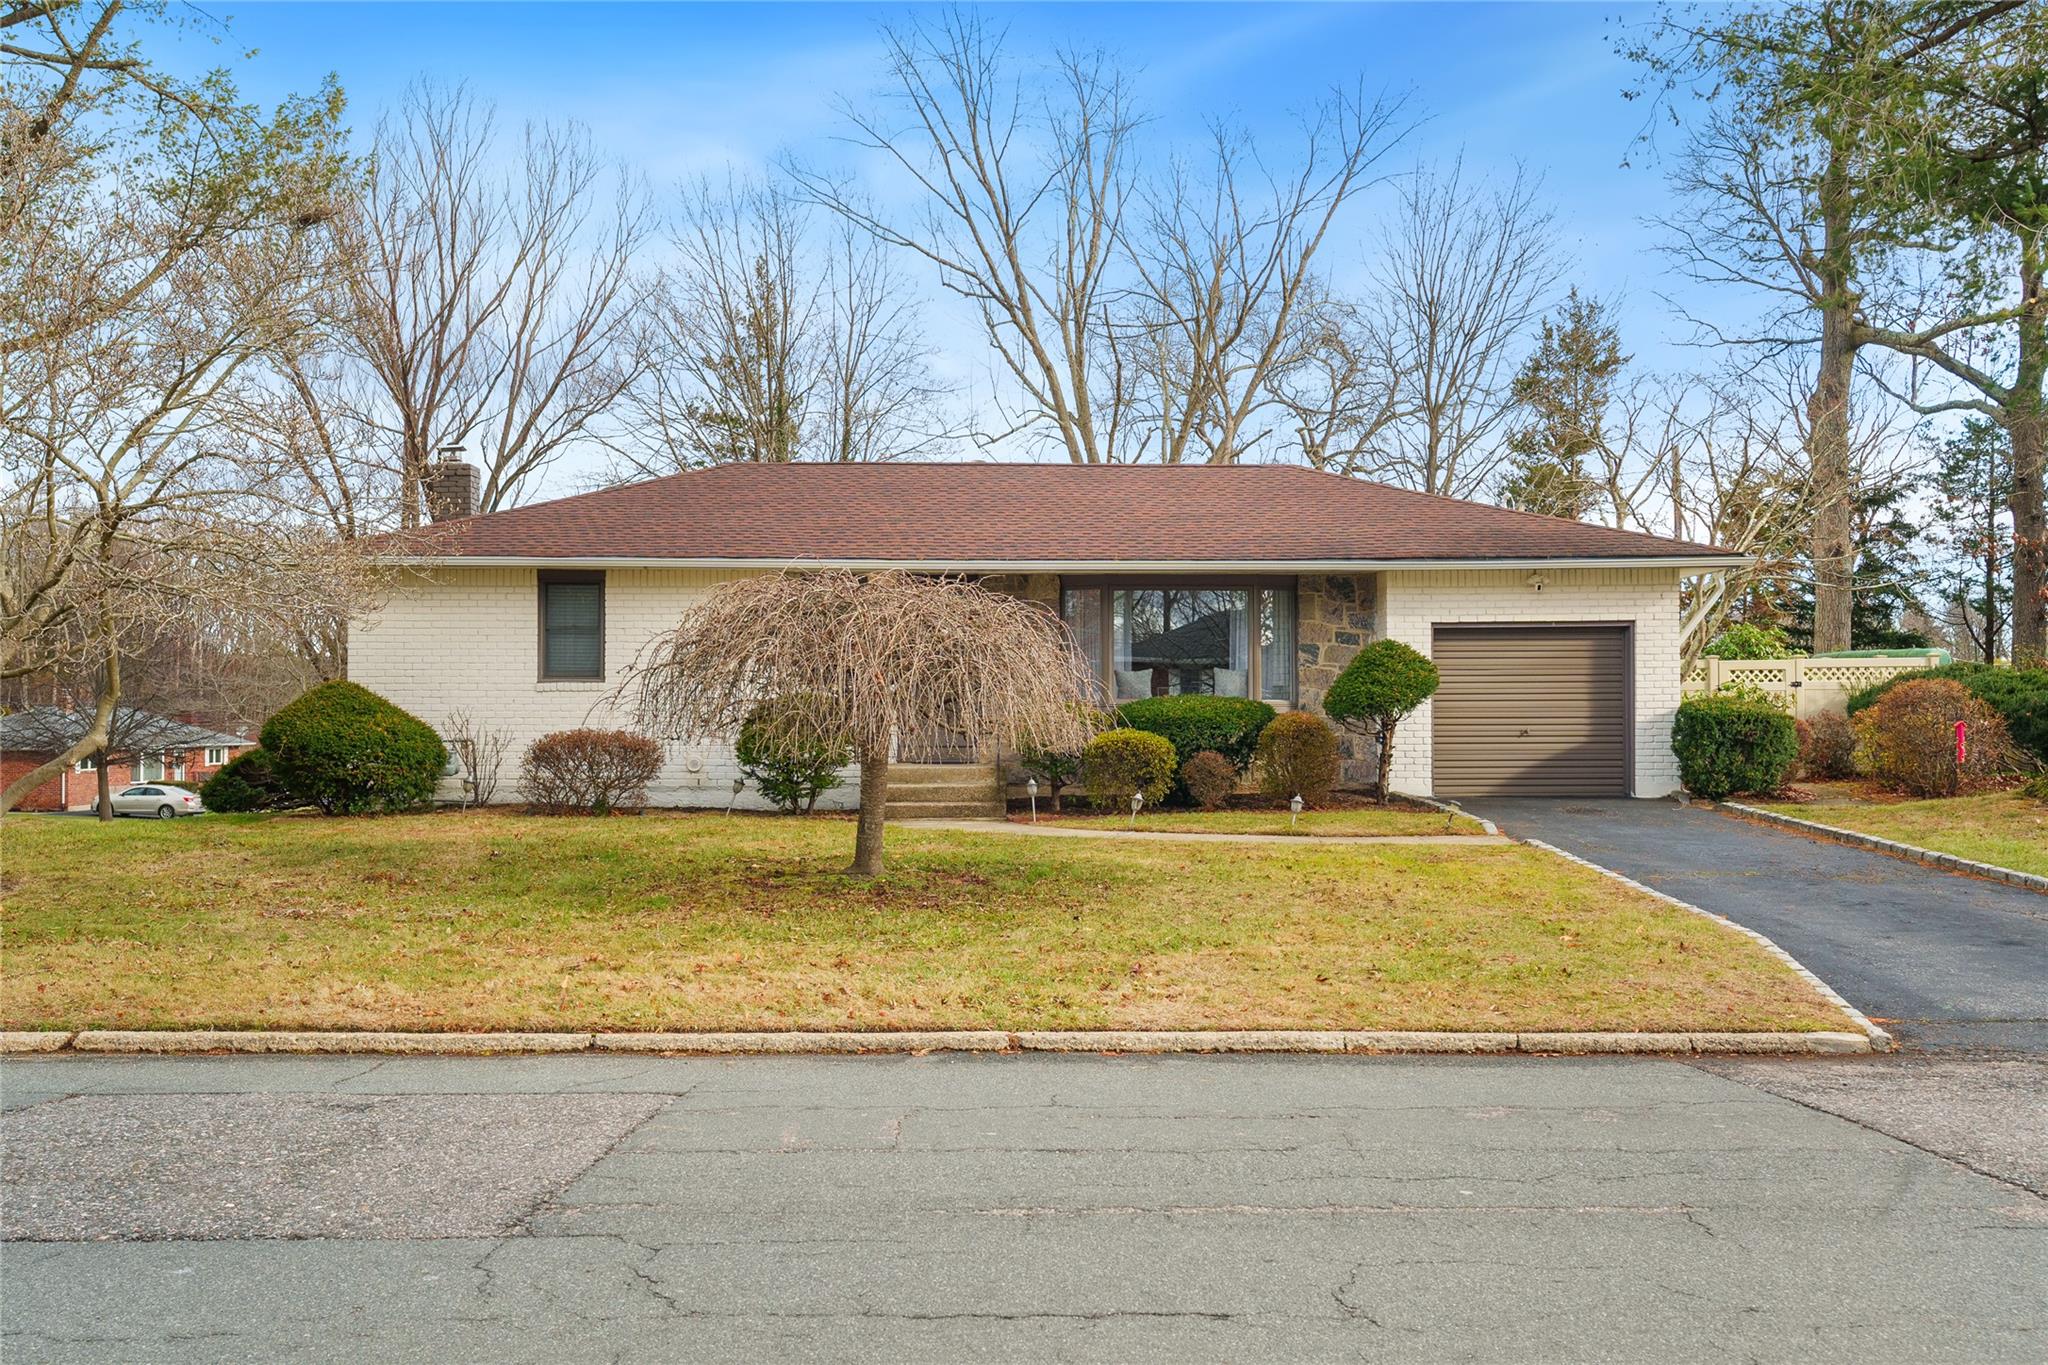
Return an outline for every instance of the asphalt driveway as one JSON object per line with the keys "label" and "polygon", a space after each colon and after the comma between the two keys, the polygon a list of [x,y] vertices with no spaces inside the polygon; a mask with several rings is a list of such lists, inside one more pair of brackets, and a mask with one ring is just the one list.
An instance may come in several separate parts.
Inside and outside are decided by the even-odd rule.
{"label": "asphalt driveway", "polygon": [[1505,833],[1542,840],[1765,933],[1898,1036],[1903,1046],[2048,1054],[2048,897],[2022,889],[1923,867],[1885,855],[1809,838],[1673,801],[1588,799],[1475,799],[1466,808],[1497,822]]}

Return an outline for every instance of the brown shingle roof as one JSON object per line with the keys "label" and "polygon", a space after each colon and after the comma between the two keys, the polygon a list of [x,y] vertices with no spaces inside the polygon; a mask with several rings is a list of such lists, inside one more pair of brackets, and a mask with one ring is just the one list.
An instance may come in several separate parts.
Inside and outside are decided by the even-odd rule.
{"label": "brown shingle roof", "polygon": [[973,463],[727,465],[440,524],[403,543],[387,539],[388,553],[428,557],[546,560],[814,561],[976,567],[1110,563],[1119,561],[1255,564],[1526,559],[1646,559],[1729,555],[1712,547],[1451,499],[1289,466],[1089,466]]}

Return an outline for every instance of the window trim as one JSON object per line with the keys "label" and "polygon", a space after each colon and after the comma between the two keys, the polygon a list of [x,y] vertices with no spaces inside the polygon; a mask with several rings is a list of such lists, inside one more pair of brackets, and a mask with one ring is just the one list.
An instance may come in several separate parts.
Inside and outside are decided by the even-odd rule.
{"label": "window trim", "polygon": [[[1300,703],[1299,576],[1287,574],[1216,575],[1212,574],[1155,575],[1133,574],[1061,575],[1059,613],[1065,622],[1065,594],[1070,590],[1100,589],[1099,656],[1094,662],[1097,682],[1112,709],[1122,703],[1116,697],[1114,671],[1113,593],[1118,590],[1137,591],[1156,589],[1247,589],[1247,609],[1254,635],[1247,660],[1246,693],[1251,700],[1262,700],[1280,710],[1291,710]],[[1287,699],[1263,698],[1263,660],[1256,633],[1261,593],[1278,590],[1291,594],[1295,605],[1295,645],[1296,667]]]}
{"label": "window trim", "polygon": [[202,757],[202,766],[209,767],[218,767],[223,766],[229,761],[228,746],[204,746]]}
{"label": "window trim", "polygon": [[[602,683],[607,676],[606,643],[608,608],[607,572],[603,570],[538,570],[536,593],[536,637],[537,649],[536,674],[538,682]],[[597,641],[598,650],[597,669],[594,674],[552,674],[548,670],[546,606],[549,586],[558,584],[597,585],[600,589],[598,600]]]}

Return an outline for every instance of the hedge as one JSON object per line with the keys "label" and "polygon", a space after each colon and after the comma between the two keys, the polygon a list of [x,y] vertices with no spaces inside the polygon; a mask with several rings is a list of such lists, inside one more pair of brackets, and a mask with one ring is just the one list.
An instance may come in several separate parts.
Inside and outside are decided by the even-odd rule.
{"label": "hedge", "polygon": [[1094,737],[1083,750],[1081,773],[1083,785],[1096,806],[1106,810],[1126,809],[1132,792],[1142,793],[1147,804],[1158,804],[1172,786],[1178,764],[1171,744],[1162,736],[1128,727],[1107,731]]}
{"label": "hedge", "polygon": [[276,778],[289,794],[332,815],[407,809],[430,800],[447,764],[447,751],[436,731],[409,713],[357,684],[339,680],[314,687],[272,716],[260,732],[261,747],[270,753]]}
{"label": "hedge", "polygon": [[270,754],[261,748],[255,748],[235,757],[212,774],[198,791],[202,802],[209,812],[228,813],[249,812],[284,808],[294,803],[276,775]]}
{"label": "hedge", "polygon": [[[1122,726],[1164,737],[1172,746],[1178,768],[1184,765],[1196,754],[1205,750],[1220,753],[1240,772],[1251,765],[1260,735],[1277,713],[1265,702],[1239,697],[1185,694],[1140,699],[1120,705],[1115,714]],[[1175,800],[1188,800],[1186,789],[1176,779],[1170,793]]]}
{"label": "hedge", "polygon": [[1769,793],[1782,788],[1798,757],[1799,749],[1794,719],[1771,701],[1735,693],[1716,693],[1683,700],[1673,725],[1672,742],[1685,789],[1705,799],[1720,800],[1737,793]]}
{"label": "hedge", "polygon": [[1871,706],[1892,689],[1910,681],[1955,680],[2000,716],[2013,743],[2043,764],[2048,764],[2048,668],[2016,669],[2006,666],[1977,663],[1953,663],[1929,669],[1909,670],[1852,694],[1847,704],[1848,714],[1853,717]]}

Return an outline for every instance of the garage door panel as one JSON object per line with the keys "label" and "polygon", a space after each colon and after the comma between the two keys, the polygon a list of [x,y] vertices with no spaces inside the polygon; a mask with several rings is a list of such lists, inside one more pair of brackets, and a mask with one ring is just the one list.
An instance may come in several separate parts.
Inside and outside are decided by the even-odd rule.
{"label": "garage door panel", "polygon": [[1439,627],[1433,647],[1442,682],[1432,704],[1434,786],[1440,795],[1567,795],[1624,794],[1628,791],[1628,644],[1624,627]]}

